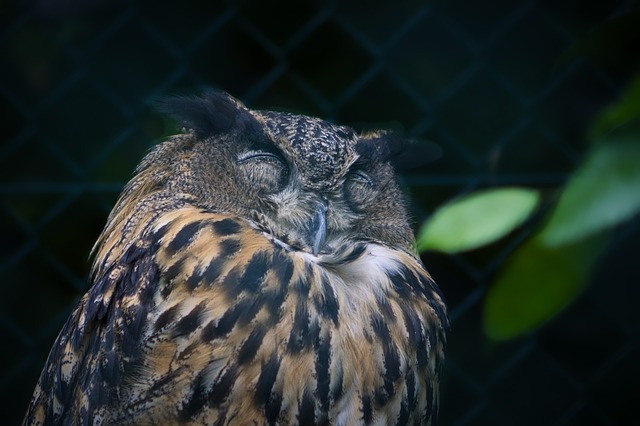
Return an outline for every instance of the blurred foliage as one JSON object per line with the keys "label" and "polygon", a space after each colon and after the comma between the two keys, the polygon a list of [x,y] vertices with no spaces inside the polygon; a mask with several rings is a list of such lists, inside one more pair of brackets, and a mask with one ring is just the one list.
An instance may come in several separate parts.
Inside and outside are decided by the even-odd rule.
{"label": "blurred foliage", "polygon": [[640,75],[632,79],[627,89],[621,96],[619,100],[611,105],[604,109],[594,121],[589,130],[589,135],[590,139],[596,142],[601,141],[607,141],[607,133],[614,131],[620,126],[624,126],[640,119]]}
{"label": "blurred foliage", "polygon": [[525,221],[538,205],[539,195],[537,191],[521,188],[499,188],[474,192],[459,198],[439,208],[420,230],[417,237],[418,251],[435,250],[451,254],[480,247],[502,238]]}
{"label": "blurred foliage", "polygon": [[491,286],[486,296],[484,310],[484,328],[487,335],[495,340],[503,340],[516,337],[539,326],[570,304],[581,291],[594,265],[594,261],[604,245],[602,237],[556,247],[547,247],[539,237],[533,237],[520,246],[507,260]]}
{"label": "blurred foliage", "polygon": [[497,275],[486,296],[484,310],[484,327],[487,335],[498,340],[510,339],[530,331],[551,319],[576,299],[588,283],[596,261],[603,252],[613,228],[636,215],[640,209],[640,75],[632,75],[640,71],[640,57],[637,53],[640,42],[640,34],[637,30],[640,19],[640,9],[633,9],[611,19],[595,28],[564,54],[565,59],[573,59],[579,56],[588,57],[606,68],[617,71],[631,80],[618,100],[600,112],[586,131],[592,146],[563,188],[559,188],[559,196],[548,217],[543,220],[537,233],[512,253]]}
{"label": "blurred foliage", "polygon": [[561,192],[558,202],[541,236],[542,241],[548,246],[558,246],[579,241],[591,235],[604,230],[634,216],[640,208],[640,120],[624,125],[611,132],[599,137],[594,143],[593,148],[584,161],[573,174]]}
{"label": "blurred foliage", "polygon": [[[539,229],[512,253],[499,270],[486,295],[483,315],[485,332],[491,339],[502,340],[511,339],[529,332],[550,320],[570,304],[582,291],[589,280],[593,268],[604,249],[613,228],[636,215],[640,210],[640,77],[633,80],[617,102],[604,109],[594,121],[588,132],[592,147],[554,200],[549,214],[538,223]],[[538,192],[523,188],[479,190],[438,209],[423,226],[418,236],[418,250],[432,250],[451,253],[478,248],[502,238],[525,221],[538,204]]]}

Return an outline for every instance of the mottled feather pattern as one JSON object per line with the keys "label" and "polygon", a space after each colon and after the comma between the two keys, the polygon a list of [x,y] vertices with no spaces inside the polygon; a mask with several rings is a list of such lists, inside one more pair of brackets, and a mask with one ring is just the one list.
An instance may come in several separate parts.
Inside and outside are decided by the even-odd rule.
{"label": "mottled feather pattern", "polygon": [[[165,155],[188,158],[195,143],[190,136],[177,136],[156,148],[143,162],[125,190],[96,246],[91,288],[76,307],[53,346],[25,418],[25,424],[172,424],[233,425],[255,424],[382,425],[433,425],[437,416],[439,375],[444,357],[446,310],[442,295],[410,246],[406,246],[404,221],[390,217],[388,226],[401,223],[390,241],[382,230],[375,239],[365,233],[375,225],[376,213],[364,218],[356,212],[334,216],[333,209],[349,209],[348,204],[329,192],[348,178],[347,170],[336,174],[331,181],[310,166],[315,160],[327,164],[327,154],[336,166],[354,164],[360,155],[349,146],[331,147],[347,140],[355,145],[357,137],[346,128],[333,135],[331,125],[315,120],[302,135],[289,125],[304,126],[303,119],[285,115],[279,126],[272,126],[264,134],[296,140],[287,131],[302,138],[297,143],[311,149],[308,134],[330,141],[320,154],[309,154],[296,173],[312,180],[311,193],[323,192],[327,210],[327,237],[322,234],[318,253],[278,229],[267,211],[232,214],[207,204],[197,188],[171,182],[177,171],[155,161]],[[179,165],[181,183],[199,179],[196,168]],[[347,223],[368,220],[361,238],[348,231]],[[263,112],[257,122],[274,121],[277,117]],[[255,132],[256,123],[244,126]],[[197,137],[205,137],[202,124]],[[300,213],[291,223],[306,217]]]}
{"label": "mottled feather pattern", "polygon": [[[106,266],[98,282],[105,281],[118,290],[117,300],[105,307],[102,299],[96,298],[92,308],[85,297],[68,324],[83,324],[70,334],[75,343],[61,339],[58,344],[66,365],[55,382],[63,388],[54,397],[64,400],[74,396],[69,391],[79,392],[78,383],[67,381],[78,376],[63,371],[88,370],[83,398],[88,404],[73,406],[79,418],[93,417],[95,423],[156,424],[160,421],[191,422],[198,424],[247,424],[264,417],[270,423],[295,424],[303,414],[311,424],[328,424],[328,418],[336,418],[335,424],[422,424],[427,408],[436,405],[435,383],[418,383],[426,369],[435,378],[442,355],[443,336],[437,336],[434,347],[427,337],[430,330],[443,330],[444,306],[429,276],[412,257],[372,243],[317,259],[285,248],[244,221],[194,208],[183,208],[159,217],[144,233],[143,246],[131,245],[119,258],[121,262]],[[356,275],[363,285],[375,287],[377,292],[364,292],[352,284]],[[158,289],[148,290],[145,277],[157,277]],[[132,378],[118,387],[113,386],[119,374]],[[100,340],[90,338],[100,335],[91,328],[103,326]],[[123,320],[104,323],[105,317]],[[83,358],[84,353],[95,354],[91,359]],[[176,407],[168,414],[167,407]]]}

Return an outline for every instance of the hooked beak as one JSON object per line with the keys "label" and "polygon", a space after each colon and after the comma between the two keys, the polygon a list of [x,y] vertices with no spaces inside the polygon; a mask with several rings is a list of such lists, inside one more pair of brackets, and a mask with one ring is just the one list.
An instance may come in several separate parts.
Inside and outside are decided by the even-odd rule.
{"label": "hooked beak", "polygon": [[324,245],[327,233],[326,216],[327,208],[325,202],[319,202],[316,206],[311,220],[308,225],[307,240],[308,244],[311,248],[313,254],[317,255],[320,250]]}

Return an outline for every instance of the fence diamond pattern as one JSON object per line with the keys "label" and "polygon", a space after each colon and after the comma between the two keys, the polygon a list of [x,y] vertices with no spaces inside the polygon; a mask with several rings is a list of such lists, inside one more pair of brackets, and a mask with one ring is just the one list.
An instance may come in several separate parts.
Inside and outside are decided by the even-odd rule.
{"label": "fence diamond pattern", "polygon": [[[0,147],[0,277],[0,340],[3,344],[0,395],[7,424],[19,423],[49,348],[75,302],[87,288],[88,255],[122,186],[145,151],[173,128],[152,109],[154,101],[168,93],[188,93],[208,85],[223,89],[256,108],[281,108],[327,118],[359,128],[378,126],[402,129],[408,136],[435,141],[442,148],[442,157],[403,176],[418,224],[437,206],[461,193],[484,186],[523,185],[550,191],[562,184],[586,151],[585,129],[596,112],[618,96],[627,76],[566,51],[592,28],[636,6],[635,2],[490,1],[323,2],[303,1],[274,5],[269,2],[210,2],[191,0],[176,4],[140,1],[41,1],[29,3],[5,2],[0,6],[0,105],[3,138]],[[442,425],[618,425],[639,423],[640,350],[636,309],[638,274],[634,263],[639,233],[637,220],[619,229],[587,292],[555,320],[530,336],[502,344],[486,340],[481,329],[482,300],[491,279],[506,257],[531,231],[523,228],[507,242],[460,256],[424,255],[424,259],[449,300],[452,322],[445,378],[442,390]]]}

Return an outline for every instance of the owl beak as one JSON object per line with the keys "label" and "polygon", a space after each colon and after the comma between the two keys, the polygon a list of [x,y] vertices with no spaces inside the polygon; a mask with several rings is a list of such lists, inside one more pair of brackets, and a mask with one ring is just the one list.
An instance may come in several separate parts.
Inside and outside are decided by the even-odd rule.
{"label": "owl beak", "polygon": [[326,216],[327,208],[325,202],[319,202],[316,206],[313,216],[309,224],[308,229],[307,238],[313,254],[317,255],[320,250],[324,245],[327,233]]}

